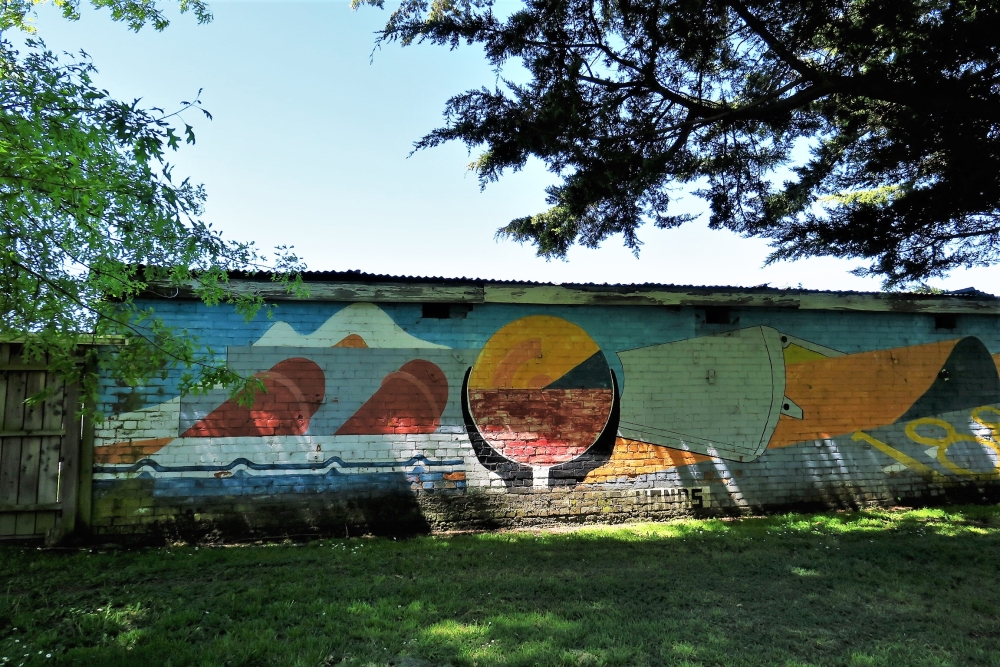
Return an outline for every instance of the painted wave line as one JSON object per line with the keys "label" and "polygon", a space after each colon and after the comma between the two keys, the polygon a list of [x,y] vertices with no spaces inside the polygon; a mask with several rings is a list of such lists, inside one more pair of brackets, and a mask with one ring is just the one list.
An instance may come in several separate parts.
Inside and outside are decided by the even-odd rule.
{"label": "painted wave line", "polygon": [[225,465],[196,465],[164,466],[149,458],[141,459],[132,465],[94,465],[94,473],[113,473],[136,472],[143,468],[150,468],[157,472],[216,472],[229,471],[241,465],[253,470],[265,471],[272,470],[317,470],[327,468],[335,464],[342,468],[384,468],[407,467],[419,464],[436,467],[460,465],[464,464],[464,459],[432,460],[422,455],[417,455],[405,461],[373,462],[357,462],[349,463],[336,456],[321,461],[298,463],[255,463],[245,458],[238,458]]}

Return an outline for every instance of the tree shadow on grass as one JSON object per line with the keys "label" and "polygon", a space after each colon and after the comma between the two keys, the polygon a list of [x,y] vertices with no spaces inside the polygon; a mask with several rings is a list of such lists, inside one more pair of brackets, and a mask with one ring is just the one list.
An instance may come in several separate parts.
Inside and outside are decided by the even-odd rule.
{"label": "tree shadow on grass", "polygon": [[71,554],[1,550],[0,570],[9,592],[0,591],[0,658],[18,639],[31,647],[29,664],[314,665],[518,665],[1000,665],[1000,588],[1000,507],[963,507],[920,510],[787,515],[739,521],[691,521],[547,532],[496,533],[411,539],[325,540],[306,544],[208,549],[183,548]]}

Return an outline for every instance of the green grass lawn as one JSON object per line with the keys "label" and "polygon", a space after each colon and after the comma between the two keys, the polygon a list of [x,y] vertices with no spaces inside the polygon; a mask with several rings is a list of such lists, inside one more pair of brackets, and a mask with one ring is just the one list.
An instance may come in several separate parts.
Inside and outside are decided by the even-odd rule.
{"label": "green grass lawn", "polygon": [[455,535],[410,539],[338,539],[296,544],[53,552],[0,546],[0,665],[399,665],[482,665],[1000,665],[1000,506],[965,506],[941,509],[778,516],[734,521],[686,521],[558,531]]}

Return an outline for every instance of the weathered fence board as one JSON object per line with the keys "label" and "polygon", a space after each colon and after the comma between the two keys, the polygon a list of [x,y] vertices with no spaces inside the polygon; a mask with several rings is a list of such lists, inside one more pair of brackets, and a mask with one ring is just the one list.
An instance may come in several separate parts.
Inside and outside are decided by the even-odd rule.
{"label": "weathered fence board", "polygon": [[[1,439],[0,444],[1,449],[0,454],[0,505],[7,506],[17,505],[17,493],[20,463],[21,439],[16,437]],[[8,513],[0,513],[0,536],[15,535],[16,515]]]}
{"label": "weathered fence board", "polygon": [[0,344],[0,538],[44,538],[56,540],[72,531],[76,521],[79,468],[80,422],[78,415],[78,393],[75,386],[65,386],[65,382],[42,363],[23,359],[20,344]]}
{"label": "weathered fence board", "polygon": [[[18,504],[35,504],[37,500],[40,450],[40,438],[31,437],[22,439],[19,481],[19,489],[17,499]],[[25,512],[17,515],[15,534],[20,536],[35,535],[35,513]]]}

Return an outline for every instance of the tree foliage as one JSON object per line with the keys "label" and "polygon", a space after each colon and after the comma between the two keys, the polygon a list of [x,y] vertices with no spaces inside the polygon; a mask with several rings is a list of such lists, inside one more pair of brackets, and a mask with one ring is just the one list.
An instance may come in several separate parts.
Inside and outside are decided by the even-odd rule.
{"label": "tree foliage", "polygon": [[[250,318],[264,305],[253,293],[236,295],[228,286],[228,271],[268,268],[291,289],[297,288],[298,258],[282,247],[268,267],[252,244],[227,241],[201,219],[206,194],[201,186],[174,177],[167,153],[196,140],[192,126],[183,120],[185,112],[204,112],[196,98],[172,113],[117,100],[93,83],[94,66],[86,56],[58,58],[36,37],[29,37],[19,51],[5,38],[0,47],[0,338],[23,341],[28,357],[47,357],[55,368],[71,379],[82,379],[89,394],[96,392],[94,376],[80,373],[80,343],[114,342],[99,359],[117,379],[133,386],[163,374],[168,367],[183,366],[182,391],[226,384],[249,399],[260,382],[232,374],[184,332],[167,327],[152,310],[141,308],[135,300],[149,290],[192,288],[209,305],[227,301]],[[168,22],[157,4],[149,0],[94,0],[94,6],[110,8],[113,17],[136,29],[147,23],[161,29]],[[7,2],[0,17],[2,30],[32,31],[29,2]],[[193,9],[202,21],[211,17],[201,0],[182,0],[181,9]],[[64,16],[76,17],[76,2],[61,3]]]}
{"label": "tree foliage", "polygon": [[[480,45],[497,72],[514,60],[528,72],[525,84],[499,78],[497,86],[458,94],[447,102],[444,125],[415,144],[421,149],[456,139],[481,152],[472,165],[484,185],[536,156],[562,179],[548,190],[549,211],[511,221],[499,234],[536,244],[540,256],[563,256],[574,242],[592,247],[618,233],[630,248],[639,249],[637,230],[645,221],[666,229],[691,219],[671,211],[672,194],[680,187],[694,187],[710,206],[710,226],[772,240],[771,261],[823,255],[866,260],[856,274],[879,276],[891,287],[942,275],[955,267],[994,264],[1000,256],[1000,2],[993,0],[528,0],[503,16],[490,0],[405,0],[392,14],[378,41],[408,44],[425,40],[453,48],[463,43]],[[383,0],[353,0],[355,4],[383,5]]]}

